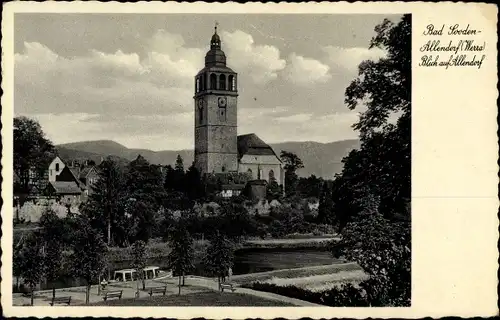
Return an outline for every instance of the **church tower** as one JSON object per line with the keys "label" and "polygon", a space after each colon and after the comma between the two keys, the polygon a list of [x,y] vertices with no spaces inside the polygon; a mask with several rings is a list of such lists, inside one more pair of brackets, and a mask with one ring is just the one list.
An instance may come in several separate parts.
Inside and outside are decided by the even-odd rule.
{"label": "church tower", "polygon": [[210,44],[210,48],[205,57],[205,66],[195,77],[194,109],[195,113],[195,166],[202,174],[211,173],[238,172],[237,125],[237,75],[233,70],[226,66],[226,57],[221,47],[221,41],[217,31],[217,23]]}

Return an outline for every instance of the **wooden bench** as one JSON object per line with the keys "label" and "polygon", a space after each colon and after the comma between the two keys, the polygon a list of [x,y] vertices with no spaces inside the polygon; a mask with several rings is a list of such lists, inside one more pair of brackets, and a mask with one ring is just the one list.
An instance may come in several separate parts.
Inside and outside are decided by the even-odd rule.
{"label": "wooden bench", "polygon": [[65,296],[61,297],[53,297],[51,300],[50,305],[53,306],[56,304],[63,304],[70,305],[71,303],[71,296]]}
{"label": "wooden bench", "polygon": [[120,290],[116,291],[106,291],[104,296],[103,299],[105,301],[107,301],[107,299],[114,298],[116,298],[121,299],[122,297],[123,290]]}
{"label": "wooden bench", "polygon": [[166,295],[167,287],[166,285],[162,287],[153,287],[149,289],[149,294],[151,298],[155,293],[160,293],[164,296]]}
{"label": "wooden bench", "polygon": [[235,288],[234,287],[232,283],[221,283],[220,288],[221,286],[221,291],[224,292],[224,289],[229,289],[233,292],[237,289]]}

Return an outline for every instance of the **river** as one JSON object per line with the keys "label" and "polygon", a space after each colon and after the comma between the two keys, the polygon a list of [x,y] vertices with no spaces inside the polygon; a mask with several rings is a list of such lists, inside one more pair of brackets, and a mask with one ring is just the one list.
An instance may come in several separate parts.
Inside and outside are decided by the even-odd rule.
{"label": "river", "polygon": [[[314,248],[309,249],[241,249],[235,252],[235,256],[233,270],[234,275],[293,268],[333,264],[338,263],[340,260],[333,258],[330,252]],[[81,279],[75,279],[67,276],[61,278],[54,283],[42,283],[40,290],[52,288],[53,284],[57,288],[71,287],[85,285]],[[121,261],[113,263],[111,274],[116,270],[130,268],[132,261]],[[147,265],[159,266],[162,270],[166,269],[165,262],[166,258],[148,259]],[[194,275],[207,276],[203,268],[201,261],[195,261],[195,266]],[[14,284],[14,292],[20,291]]]}

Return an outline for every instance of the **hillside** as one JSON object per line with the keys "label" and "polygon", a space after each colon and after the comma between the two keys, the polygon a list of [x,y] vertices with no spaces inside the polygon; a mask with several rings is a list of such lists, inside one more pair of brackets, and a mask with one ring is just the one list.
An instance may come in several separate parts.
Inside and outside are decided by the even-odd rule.
{"label": "hillside", "polygon": [[[99,163],[102,157],[110,155],[116,156],[119,161],[130,161],[136,158],[140,154],[153,164],[174,165],[178,153],[184,160],[184,164],[186,168],[192,163],[194,156],[193,150],[168,151],[155,151],[143,149],[130,149],[116,142],[107,140],[100,140],[98,141],[87,141],[64,144],[56,146],[60,155],[66,159],[91,159]],[[300,176],[306,177],[312,174],[326,178],[332,178],[335,173],[339,173],[342,168],[341,160],[352,149],[359,147],[359,140],[344,140],[329,143],[307,142],[289,142],[270,144],[278,156],[283,149],[297,154],[304,162],[305,168],[298,172]]]}

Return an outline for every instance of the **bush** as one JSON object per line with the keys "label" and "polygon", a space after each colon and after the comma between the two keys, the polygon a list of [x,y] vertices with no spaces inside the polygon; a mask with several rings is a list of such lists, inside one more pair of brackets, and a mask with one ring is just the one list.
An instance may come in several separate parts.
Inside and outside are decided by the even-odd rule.
{"label": "bush", "polygon": [[344,284],[340,287],[322,292],[313,292],[309,290],[290,285],[286,286],[280,286],[272,284],[256,282],[249,285],[244,285],[242,286],[256,290],[274,293],[292,298],[298,299],[314,303],[321,304],[333,307],[353,307],[370,306],[363,291],[355,287],[351,284]]}

